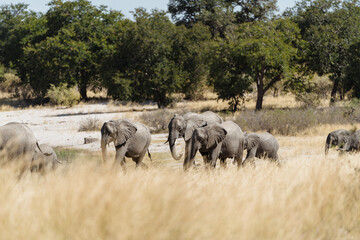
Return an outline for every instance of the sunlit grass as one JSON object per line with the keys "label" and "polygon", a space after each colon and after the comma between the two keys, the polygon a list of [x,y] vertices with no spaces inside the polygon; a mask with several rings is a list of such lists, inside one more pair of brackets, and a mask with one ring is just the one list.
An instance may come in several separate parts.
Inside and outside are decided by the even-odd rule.
{"label": "sunlit grass", "polygon": [[29,174],[19,181],[11,171],[2,170],[0,177],[1,182],[0,189],[0,239],[7,239],[358,239],[360,235],[359,220],[360,201],[359,163],[355,156],[350,155],[335,161],[327,161],[323,157],[285,162],[280,168],[266,161],[253,168],[248,165],[238,171],[232,167],[225,170],[220,169],[210,172],[200,169],[185,173],[180,169],[152,166],[147,170],[129,168],[125,175],[122,171],[99,165],[94,161],[74,161],[71,165],[62,166],[55,171],[44,176]]}

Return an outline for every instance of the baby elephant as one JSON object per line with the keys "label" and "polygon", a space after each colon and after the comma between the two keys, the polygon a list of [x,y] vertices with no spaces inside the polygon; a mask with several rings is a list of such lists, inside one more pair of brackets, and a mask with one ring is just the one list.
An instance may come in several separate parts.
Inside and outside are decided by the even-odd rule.
{"label": "baby elephant", "polygon": [[123,119],[121,120],[112,120],[104,123],[101,129],[101,146],[102,150],[103,162],[106,162],[106,147],[109,143],[114,142],[116,152],[114,166],[119,163],[124,170],[126,170],[125,163],[125,157],[132,158],[135,163],[136,163],[136,167],[141,166],[146,168],[147,167],[142,161],[147,151],[150,160],[151,156],[148,150],[151,140],[151,135],[147,127],[140,123],[133,121]]}
{"label": "baby elephant", "polygon": [[34,171],[42,172],[42,173],[48,170],[55,170],[57,166],[60,162],[59,162],[56,154],[52,147],[46,144],[41,144],[40,146],[39,144],[39,149],[36,149],[35,152],[34,158],[33,158],[30,170],[33,172]]}
{"label": "baby elephant", "polygon": [[338,149],[341,151],[352,152],[356,152],[360,151],[360,130],[357,130],[351,134],[344,137],[343,142],[344,140],[344,144],[343,148]]}
{"label": "baby elephant", "polygon": [[244,165],[248,159],[252,159],[255,157],[261,158],[262,157],[267,157],[272,159],[276,161],[278,160],[278,156],[277,151],[278,153],[279,146],[278,142],[272,134],[266,132],[264,133],[248,133],[250,134],[245,133],[245,145],[244,147],[247,151],[247,155],[243,163]]}
{"label": "baby elephant", "polygon": [[329,148],[335,147],[338,146],[340,151],[344,146],[345,144],[345,138],[346,138],[352,134],[351,131],[350,131],[343,129],[339,129],[329,133],[326,139],[325,150],[325,155],[327,155],[329,150]]}

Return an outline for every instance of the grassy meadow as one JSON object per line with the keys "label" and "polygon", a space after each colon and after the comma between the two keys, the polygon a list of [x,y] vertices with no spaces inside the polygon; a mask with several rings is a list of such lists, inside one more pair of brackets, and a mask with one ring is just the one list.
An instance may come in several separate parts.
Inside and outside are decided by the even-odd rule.
{"label": "grassy meadow", "polygon": [[114,151],[110,152],[109,161],[106,165],[101,165],[101,153],[79,150],[57,149],[58,156],[64,163],[53,172],[43,175],[29,173],[18,181],[15,166],[5,166],[0,169],[0,239],[180,239],[302,239],[360,239],[360,154],[340,154],[332,148],[325,159],[324,152],[326,134],[335,129],[360,127],[360,124],[348,124],[324,124],[305,129],[290,135],[275,135],[279,141],[280,168],[267,160],[257,160],[255,168],[249,164],[238,170],[229,160],[227,169],[203,170],[200,155],[196,160],[199,167],[185,173],[181,167],[181,163],[171,159],[170,151],[152,153],[153,162],[146,157],[144,161],[150,168],[146,170],[141,169],[135,170],[131,160],[127,159],[127,173],[112,168]]}

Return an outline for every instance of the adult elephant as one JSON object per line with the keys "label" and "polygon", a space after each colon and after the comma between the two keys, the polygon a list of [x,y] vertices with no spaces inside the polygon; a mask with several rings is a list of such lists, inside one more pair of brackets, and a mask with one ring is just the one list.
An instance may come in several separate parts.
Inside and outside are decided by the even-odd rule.
{"label": "adult elephant", "polygon": [[58,159],[56,154],[53,148],[47,144],[40,144],[39,146],[42,152],[41,152],[37,149],[35,150],[35,154],[31,168],[31,171],[39,171],[43,172],[47,170],[55,170],[58,165],[60,162]]}
{"label": "adult elephant", "polygon": [[360,130],[357,130],[351,134],[344,137],[344,146],[341,148],[339,149],[342,151],[351,152],[355,152],[360,151]]}
{"label": "adult elephant", "polygon": [[340,129],[329,133],[326,139],[325,150],[325,155],[327,155],[329,150],[329,148],[339,146],[337,147],[342,148],[343,147],[345,143],[344,141],[346,136],[348,136],[352,134],[352,132],[344,129]]}
{"label": "adult elephant", "polygon": [[21,177],[25,170],[30,169],[36,153],[38,151],[38,155],[48,155],[47,153],[43,153],[32,131],[29,127],[24,124],[15,122],[12,122],[0,127],[0,151],[2,159],[13,161],[22,161],[22,165],[20,169],[20,173],[19,177]]}
{"label": "adult elephant", "polygon": [[249,159],[252,159],[256,157],[260,158],[263,157],[267,157],[276,161],[278,160],[278,153],[279,146],[278,142],[275,137],[271,134],[266,132],[262,133],[245,133],[245,142],[244,146],[247,151],[247,155],[244,161],[244,165]]}
{"label": "adult elephant", "polygon": [[234,162],[237,162],[237,166],[240,167],[242,164],[242,160],[244,145],[244,135],[240,127],[235,123],[231,121],[226,121],[222,123],[195,129],[191,139],[190,155],[190,159],[185,159],[184,164],[184,170],[186,170],[193,165],[194,159],[197,151],[199,151],[204,158],[207,164],[208,164],[213,168],[215,168],[217,159],[220,159],[221,166],[226,167],[226,158],[234,158]]}
{"label": "adult elephant", "polygon": [[[175,114],[171,120],[168,126],[169,131],[168,140],[170,149],[172,156],[175,160],[179,160],[182,156],[182,154],[177,154],[175,144],[177,139],[182,137],[185,141],[185,156],[184,163],[190,159],[190,139],[195,129],[207,126],[211,126],[215,124],[221,124],[223,121],[221,117],[213,112],[207,110],[206,112],[199,114],[191,112],[185,113],[187,114],[181,115]],[[205,163],[206,161],[205,157],[204,159]]]}
{"label": "adult elephant", "polygon": [[125,157],[132,158],[135,163],[136,163],[136,167],[140,166],[147,167],[142,161],[147,151],[150,159],[152,158],[148,150],[151,140],[151,136],[150,132],[148,128],[142,124],[137,122],[124,119],[121,120],[112,120],[104,123],[101,129],[101,143],[103,162],[106,163],[106,145],[114,141],[116,152],[114,165],[120,164],[124,171],[126,170],[125,161]]}

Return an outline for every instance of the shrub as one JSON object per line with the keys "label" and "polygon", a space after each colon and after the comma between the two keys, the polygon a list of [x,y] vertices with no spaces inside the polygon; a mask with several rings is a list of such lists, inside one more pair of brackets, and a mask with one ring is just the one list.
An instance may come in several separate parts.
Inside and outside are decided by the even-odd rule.
{"label": "shrub", "polygon": [[244,131],[267,131],[273,133],[284,135],[291,135],[299,132],[311,127],[322,124],[349,124],[360,123],[360,111],[353,108],[333,107],[334,108],[322,109],[316,109],[312,108],[302,109],[283,109],[255,111],[247,110],[243,111],[233,119],[242,129]]}
{"label": "shrub", "polygon": [[[169,122],[174,115],[175,113],[166,109],[161,109],[159,110],[150,112],[146,112],[140,115],[139,117],[139,121],[140,121],[149,127],[151,133],[161,133],[167,132]],[[185,110],[181,110],[177,112],[179,115],[189,112]]]}
{"label": "shrub", "polygon": [[4,92],[6,92],[10,94],[14,97],[18,97],[24,99],[29,99],[32,95],[33,91],[29,84],[24,84],[21,80],[16,74],[7,72],[9,73],[6,73],[2,74],[0,84],[0,90]]}
{"label": "shrub", "polygon": [[80,95],[78,91],[75,86],[73,87],[68,87],[66,83],[62,84],[58,86],[51,85],[50,89],[48,90],[46,95],[50,100],[50,104],[55,105],[63,105],[71,107],[80,101]]}
{"label": "shrub", "polygon": [[101,127],[101,121],[98,119],[94,117],[88,117],[80,123],[80,126],[78,130],[79,132],[84,131],[100,131]]}

